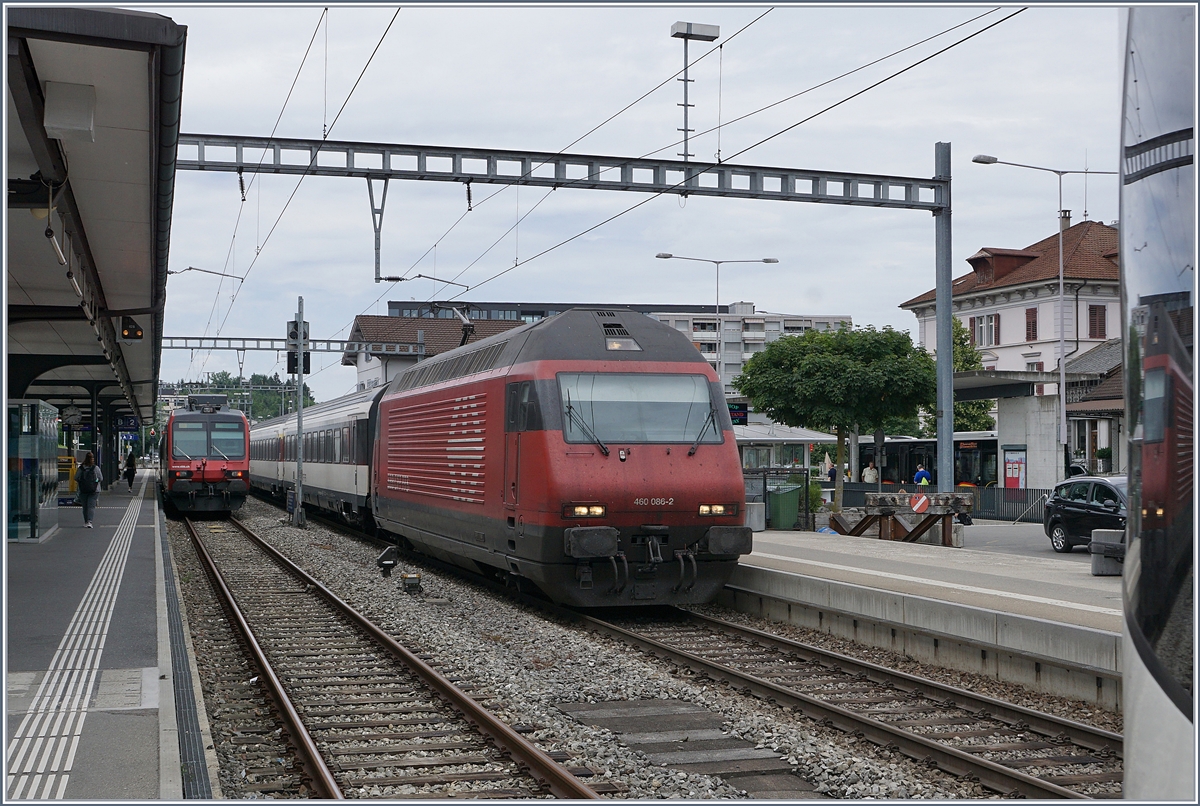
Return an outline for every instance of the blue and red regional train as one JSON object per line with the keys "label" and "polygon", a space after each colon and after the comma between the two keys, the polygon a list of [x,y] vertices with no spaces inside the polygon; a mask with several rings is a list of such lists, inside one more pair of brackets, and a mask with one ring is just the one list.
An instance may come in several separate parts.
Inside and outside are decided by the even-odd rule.
{"label": "blue and red regional train", "polygon": [[249,490],[249,432],[247,418],[243,412],[229,409],[225,395],[189,395],[187,407],[171,411],[160,445],[159,482],[165,506],[184,512],[233,512],[241,507]]}
{"label": "blue and red regional train", "polygon": [[[476,571],[531,583],[555,601],[581,606],[700,603],[712,599],[728,580],[740,555],[751,552],[751,529],[743,525],[745,492],[729,413],[716,374],[685,335],[632,310],[577,308],[453,350],[412,366],[387,385],[306,409],[299,449],[303,451],[303,503],[381,531],[401,544]],[[251,484],[275,495],[295,487],[296,419],[294,415],[255,424],[251,434]]]}

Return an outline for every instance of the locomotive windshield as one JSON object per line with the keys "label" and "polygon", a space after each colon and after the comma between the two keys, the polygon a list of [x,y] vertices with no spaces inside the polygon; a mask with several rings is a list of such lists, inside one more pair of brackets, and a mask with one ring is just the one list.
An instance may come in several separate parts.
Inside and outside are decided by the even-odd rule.
{"label": "locomotive windshield", "polygon": [[723,441],[719,420],[715,418],[708,381],[703,375],[665,375],[641,373],[559,373],[558,379],[563,415],[563,434],[568,443],[719,443]]}
{"label": "locomotive windshield", "polygon": [[214,458],[219,459],[245,459],[245,425],[238,421],[187,421],[181,420],[174,423],[172,436],[173,458],[180,459]]}

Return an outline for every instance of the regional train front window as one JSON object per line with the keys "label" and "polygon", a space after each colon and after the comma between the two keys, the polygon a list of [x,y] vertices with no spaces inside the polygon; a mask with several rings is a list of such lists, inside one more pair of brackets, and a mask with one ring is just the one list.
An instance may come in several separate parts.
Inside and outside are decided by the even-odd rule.
{"label": "regional train front window", "polygon": [[173,458],[185,460],[207,458],[237,460],[245,459],[245,427],[243,423],[235,421],[223,422],[179,421],[173,424]]}
{"label": "regional train front window", "polygon": [[565,440],[570,443],[604,442],[627,443],[693,443],[699,436],[702,443],[722,443],[721,424],[714,412],[707,379],[700,375],[679,375],[596,373],[560,373],[558,377]]}
{"label": "regional train front window", "polygon": [[204,422],[176,422],[173,427],[172,452],[175,459],[191,459],[202,458],[207,455],[207,436]]}
{"label": "regional train front window", "polygon": [[245,459],[245,433],[244,424],[240,422],[225,422],[217,421],[211,423],[210,440],[211,450],[209,456],[228,459]]}

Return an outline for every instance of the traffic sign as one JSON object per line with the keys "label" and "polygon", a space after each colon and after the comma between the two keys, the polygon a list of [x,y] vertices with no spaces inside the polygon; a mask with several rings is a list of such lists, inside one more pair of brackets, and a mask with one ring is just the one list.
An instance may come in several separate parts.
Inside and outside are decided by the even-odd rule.
{"label": "traffic sign", "polygon": [[930,502],[928,496],[921,494],[914,494],[910,499],[909,503],[913,511],[918,514],[923,513],[929,508]]}

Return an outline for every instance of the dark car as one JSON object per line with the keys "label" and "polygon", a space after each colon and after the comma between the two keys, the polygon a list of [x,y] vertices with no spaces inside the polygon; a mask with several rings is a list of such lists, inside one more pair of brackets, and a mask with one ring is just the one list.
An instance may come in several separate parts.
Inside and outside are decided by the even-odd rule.
{"label": "dark car", "polygon": [[1054,550],[1061,553],[1070,552],[1075,545],[1088,545],[1093,529],[1125,529],[1127,510],[1127,480],[1123,477],[1099,477],[1077,476],[1061,483],[1052,492],[1045,506],[1044,529]]}

